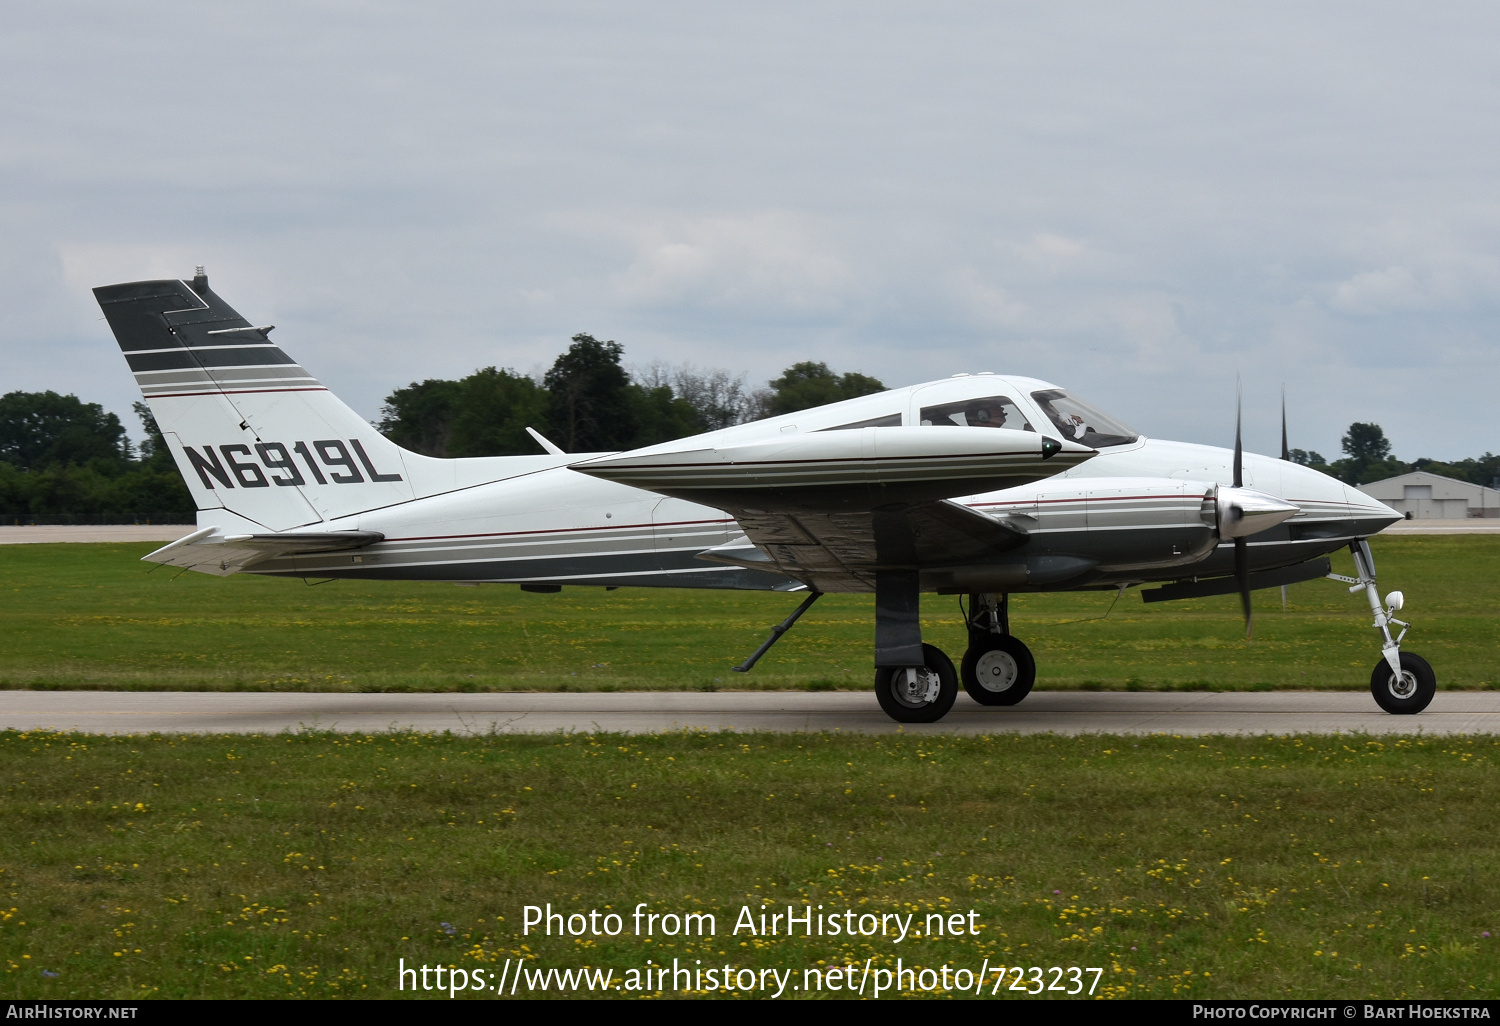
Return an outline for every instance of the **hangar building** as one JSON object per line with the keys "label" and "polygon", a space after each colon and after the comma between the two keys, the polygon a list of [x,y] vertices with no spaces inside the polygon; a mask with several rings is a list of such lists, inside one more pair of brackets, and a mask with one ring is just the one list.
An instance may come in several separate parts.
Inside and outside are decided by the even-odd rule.
{"label": "hangar building", "polygon": [[1500,517],[1500,491],[1459,480],[1423,471],[1419,471],[1361,485],[1359,490],[1405,514],[1410,519],[1458,519],[1476,517]]}

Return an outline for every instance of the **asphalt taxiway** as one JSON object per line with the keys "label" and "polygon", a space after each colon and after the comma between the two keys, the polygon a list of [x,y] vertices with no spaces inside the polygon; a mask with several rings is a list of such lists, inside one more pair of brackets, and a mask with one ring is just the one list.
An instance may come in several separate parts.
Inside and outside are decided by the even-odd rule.
{"label": "asphalt taxiway", "polygon": [[1016,708],[981,707],[962,694],[945,720],[929,725],[897,724],[884,715],[869,692],[716,692],[409,694],[0,691],[0,729],[44,729],[104,733],[273,733],[305,731],[372,732],[403,730],[473,734],[491,733],[733,731],[983,734],[987,733],[1250,734],[1328,733],[1409,734],[1500,734],[1500,693],[1440,691],[1429,708],[1417,716],[1391,716],[1378,709],[1368,692],[1170,693],[1146,692],[1035,692]]}

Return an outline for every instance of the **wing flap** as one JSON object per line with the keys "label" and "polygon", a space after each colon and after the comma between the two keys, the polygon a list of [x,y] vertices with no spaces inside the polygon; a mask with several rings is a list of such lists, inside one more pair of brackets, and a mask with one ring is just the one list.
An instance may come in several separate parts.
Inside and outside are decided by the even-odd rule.
{"label": "wing flap", "polygon": [[[994,561],[997,557],[1026,543],[1029,537],[1024,528],[1003,518],[992,517],[947,499],[903,508],[886,508],[863,513],[819,513],[775,514],[757,510],[734,510],[740,527],[777,570],[822,590],[831,590],[836,582],[873,588],[874,573],[888,569],[928,569]],[[699,558],[714,559],[717,553],[711,549]],[[741,563],[749,553],[737,552]],[[744,543],[730,543],[742,549]]]}

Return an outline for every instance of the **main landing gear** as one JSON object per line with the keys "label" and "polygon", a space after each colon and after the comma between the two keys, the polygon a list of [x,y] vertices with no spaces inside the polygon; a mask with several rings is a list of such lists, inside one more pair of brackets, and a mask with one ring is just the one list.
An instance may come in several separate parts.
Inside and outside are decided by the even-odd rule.
{"label": "main landing gear", "polygon": [[[1388,713],[1400,715],[1416,714],[1426,708],[1435,695],[1436,677],[1431,665],[1418,654],[1400,651],[1400,644],[1410,626],[1394,616],[1404,606],[1404,595],[1398,591],[1391,592],[1382,605],[1377,589],[1373,557],[1366,540],[1360,539],[1350,544],[1357,576],[1352,578],[1334,574],[1328,576],[1350,585],[1350,592],[1364,591],[1372,611],[1375,625],[1383,637],[1382,657],[1371,673],[1371,692],[1377,704]],[[1393,625],[1401,629],[1393,638],[1391,629]]]}
{"label": "main landing gear", "polygon": [[957,674],[950,659],[934,646],[921,642],[917,574],[878,573],[876,592],[876,697],[884,711],[900,723],[930,723],[941,719],[952,708],[960,679],[966,692],[978,703],[989,706],[1017,705],[1031,691],[1037,670],[1030,649],[1009,633],[1007,595],[992,593],[972,594],[966,616],[970,642]]}

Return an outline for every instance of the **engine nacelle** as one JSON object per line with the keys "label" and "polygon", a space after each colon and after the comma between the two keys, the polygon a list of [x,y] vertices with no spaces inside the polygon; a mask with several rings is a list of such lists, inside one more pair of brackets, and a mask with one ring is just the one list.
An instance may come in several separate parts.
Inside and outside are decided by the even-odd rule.
{"label": "engine nacelle", "polygon": [[1216,497],[1217,528],[1220,539],[1226,540],[1252,536],[1277,525],[1299,512],[1300,508],[1277,497],[1253,489],[1219,486]]}

